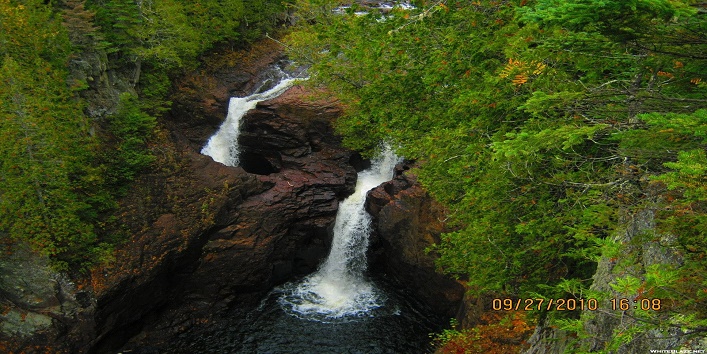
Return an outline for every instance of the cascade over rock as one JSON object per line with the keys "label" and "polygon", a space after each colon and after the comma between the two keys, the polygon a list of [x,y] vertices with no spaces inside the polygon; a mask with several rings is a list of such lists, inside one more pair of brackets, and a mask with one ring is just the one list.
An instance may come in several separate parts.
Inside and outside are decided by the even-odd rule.
{"label": "cascade over rock", "polygon": [[372,242],[373,246],[372,265],[395,277],[408,288],[421,301],[433,309],[435,313],[449,317],[456,316],[461,304],[465,288],[458,282],[437,272],[434,262],[435,255],[426,251],[428,247],[440,241],[439,235],[446,230],[444,222],[444,208],[435,202],[417,181],[415,176],[404,171],[409,168],[404,165],[397,165],[394,179],[379,186],[369,192],[366,207],[373,217],[373,227],[377,236]]}
{"label": "cascade over rock", "polygon": [[284,58],[282,51],[274,41],[264,40],[256,43],[246,50],[216,54],[211,58],[206,66],[185,75],[177,84],[177,89],[172,98],[173,106],[168,114],[170,118],[166,122],[171,131],[179,137],[182,143],[189,144],[193,149],[198,151],[223,122],[231,97],[242,97],[253,93],[260,84],[274,84],[268,81],[270,73],[265,69]]}
{"label": "cascade over rock", "polygon": [[340,203],[333,231],[333,238],[328,257],[320,266],[316,273],[311,274],[298,283],[285,285],[281,296],[278,301],[286,312],[312,320],[328,320],[338,318],[371,315],[372,311],[383,306],[385,301],[380,297],[376,287],[364,277],[368,267],[367,252],[369,243],[371,216],[365,209],[366,196],[368,191],[393,177],[393,169],[400,159],[389,146],[385,146],[367,169],[359,173],[354,193]]}

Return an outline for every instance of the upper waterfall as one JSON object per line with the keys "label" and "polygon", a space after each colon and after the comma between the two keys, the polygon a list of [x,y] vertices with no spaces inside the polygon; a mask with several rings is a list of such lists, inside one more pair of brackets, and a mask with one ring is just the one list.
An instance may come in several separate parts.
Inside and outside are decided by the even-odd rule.
{"label": "upper waterfall", "polygon": [[[216,161],[228,166],[239,166],[239,149],[238,140],[240,132],[240,122],[242,117],[250,110],[256,107],[257,103],[277,97],[289,89],[298,80],[302,80],[302,78],[293,77],[278,66],[273,67],[273,75],[265,81],[260,84],[253,94],[245,97],[234,97],[230,98],[227,117],[218,130],[208,141],[201,151],[202,154],[210,156]],[[272,80],[279,81],[276,85],[262,92],[259,92]]]}

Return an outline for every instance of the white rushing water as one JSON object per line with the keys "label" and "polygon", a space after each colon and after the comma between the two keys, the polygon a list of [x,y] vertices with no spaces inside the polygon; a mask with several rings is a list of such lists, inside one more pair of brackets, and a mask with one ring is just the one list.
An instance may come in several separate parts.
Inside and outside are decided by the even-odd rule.
{"label": "white rushing water", "polygon": [[297,315],[315,319],[329,319],[364,315],[371,310],[382,306],[383,299],[372,283],[368,282],[364,276],[367,266],[366,255],[371,219],[364,206],[367,192],[381,184],[392,179],[394,166],[401,160],[387,146],[379,158],[375,159],[370,168],[359,173],[355,192],[341,203],[337,213],[331,250],[328,257],[316,272],[308,276],[300,283],[285,290],[280,302],[283,307]]}
{"label": "white rushing water", "polygon": [[296,81],[301,79],[289,77],[284,72],[280,71],[283,76],[277,85],[263,92],[257,92],[251,95],[244,97],[232,97],[229,102],[227,117],[220,127],[218,131],[213,135],[202,149],[201,153],[211,157],[216,161],[228,166],[239,166],[239,150],[238,139],[240,131],[240,124],[241,118],[259,102],[277,97],[293,85]]}

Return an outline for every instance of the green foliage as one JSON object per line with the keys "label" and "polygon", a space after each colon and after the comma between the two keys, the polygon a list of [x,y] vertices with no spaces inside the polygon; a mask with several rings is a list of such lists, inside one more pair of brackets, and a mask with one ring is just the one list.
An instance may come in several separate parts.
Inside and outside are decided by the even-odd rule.
{"label": "green foliage", "polygon": [[[0,174],[0,236],[15,242],[27,242],[40,252],[51,257],[56,267],[62,269],[69,267],[85,268],[97,261],[110,261],[113,244],[120,241],[116,235],[105,235],[101,228],[111,222],[110,212],[117,206],[116,199],[155,159],[148,148],[156,125],[155,115],[162,113],[170,105],[166,100],[172,85],[171,75],[198,66],[198,57],[219,43],[255,38],[254,34],[272,29],[283,6],[279,0],[258,2],[247,8],[242,1],[206,0],[190,3],[172,0],[139,2],[129,0],[67,0],[46,3],[38,0],[0,0],[0,155],[2,159]],[[124,71],[132,71],[140,97],[122,94],[116,113],[103,120],[91,121],[82,113],[83,106],[77,92],[88,88],[87,84],[69,76],[67,68],[69,61],[87,52],[92,57],[108,52],[110,68],[120,75]]]}
{"label": "green foliage", "polygon": [[107,152],[104,159],[107,163],[107,185],[112,188],[123,189],[144,169],[149,166],[155,159],[148,149],[146,145],[151,136],[156,125],[155,118],[143,112],[140,107],[136,96],[124,92],[121,96],[117,112],[108,117],[108,129],[116,141],[112,144],[113,148]]}
{"label": "green foliage", "polygon": [[270,29],[274,25],[276,17],[284,8],[281,1],[259,1],[246,5],[243,1],[206,0],[190,3],[174,0],[136,2],[132,0],[90,0],[88,6],[96,12],[96,21],[104,36],[107,46],[122,60],[131,62],[137,60],[143,61],[156,68],[168,71],[178,68],[192,67],[197,64],[196,58],[217,43],[225,41],[234,42],[242,38],[255,39],[264,30]]}
{"label": "green foliage", "polygon": [[68,44],[68,38],[60,22],[48,6],[43,5],[41,1],[18,1],[2,0],[0,4],[0,59],[10,56],[15,60],[30,65],[38,66],[42,63],[58,68],[62,67],[65,63],[70,51]]}
{"label": "green foliage", "polygon": [[172,103],[166,100],[172,86],[172,81],[164,68],[156,68],[146,64],[145,72],[141,74],[141,79],[138,86],[140,94],[139,98],[140,104],[147,113],[154,115],[160,115],[167,111]]}
{"label": "green foliage", "polygon": [[705,185],[705,179],[707,175],[707,159],[705,156],[705,151],[700,149],[681,151],[678,154],[678,162],[667,162],[663,165],[675,171],[666,173],[655,179],[666,183],[669,190],[682,189],[684,197],[697,202],[707,201],[707,185]]}
{"label": "green foliage", "polygon": [[199,56],[218,45],[240,43],[254,40],[275,27],[279,16],[284,10],[284,2],[280,0],[267,0],[246,4],[239,0],[201,0],[194,3],[186,3],[176,0],[149,1],[117,0],[86,0],[86,7],[95,13],[95,24],[99,29],[97,48],[107,48],[112,64],[118,67],[131,67],[139,73],[138,87],[141,101],[151,114],[158,115],[164,112],[171,103],[165,100],[170,90],[173,76],[199,66]]}
{"label": "green foliage", "polygon": [[2,168],[0,175],[0,231],[12,239],[27,242],[44,254],[55,257],[57,266],[62,267],[91,248],[96,237],[91,222],[82,216],[92,207],[85,202],[74,185],[75,178],[90,176],[90,172],[83,167],[92,146],[88,133],[88,122],[81,112],[81,106],[74,101],[66,87],[66,72],[64,68],[69,52],[68,36],[62,29],[60,22],[41,2],[25,2],[21,4],[4,1],[0,3],[2,49],[2,67],[0,74],[0,154],[2,158]]}
{"label": "green foliage", "polygon": [[95,12],[95,19],[96,23],[104,37],[104,41],[101,45],[107,48],[111,52],[121,52],[122,55],[131,54],[125,49],[132,48],[137,45],[136,38],[135,28],[142,24],[142,20],[139,14],[138,7],[135,1],[129,0],[112,0],[108,1],[86,2],[87,7]]}
{"label": "green foliage", "polygon": [[518,12],[525,15],[522,19],[533,22],[542,22],[555,25],[559,25],[577,31],[596,32],[611,36],[618,40],[632,40],[642,37],[647,29],[654,26],[656,21],[662,21],[666,22],[681,14],[685,15],[689,14],[688,8],[684,2],[667,0],[539,0],[535,6],[522,9]]}
{"label": "green foliage", "polygon": [[95,12],[90,11],[85,8],[85,0],[64,0],[62,12],[63,22],[63,26],[67,29],[70,41],[77,48],[85,49],[90,47],[100,40],[98,29],[95,25]]}
{"label": "green foliage", "polygon": [[[705,110],[707,106],[705,20],[687,1],[660,0],[480,1],[417,2],[415,9],[357,15],[354,10],[338,15],[332,14],[333,2],[304,0],[295,4],[303,20],[289,39],[290,53],[295,59],[312,65],[310,85],[324,85],[345,103],[346,113],[335,125],[349,147],[370,152],[382,140],[392,141],[407,158],[417,160],[419,181],[450,210],[450,221],[459,230],[442,235],[442,242],[433,249],[440,253],[439,266],[449,273],[466,278],[472,291],[555,297],[586,292],[599,259],[624,259],[638,262],[637,250],[613,241],[611,235],[621,231],[620,220],[646,209],[657,210],[660,232],[676,235],[677,241],[665,247],[687,258],[680,268],[656,267],[614,285],[627,291],[647,286],[680,304],[673,313],[693,313],[705,318],[705,294],[696,290],[707,285],[705,202]],[[635,337],[634,328],[624,330],[622,340]]]}
{"label": "green foliage", "polygon": [[707,160],[705,148],[678,152],[677,162],[666,162],[665,166],[672,170],[656,177],[655,180],[665,183],[668,189],[673,192],[666,197],[665,206],[660,215],[659,227],[663,230],[675,233],[677,237],[677,246],[686,259],[685,265],[678,270],[680,278],[674,286],[681,295],[682,299],[681,305],[685,308],[683,313],[694,314],[698,319],[707,320],[707,313],[703,310],[707,304],[707,275],[705,271],[707,267],[707,186]]}

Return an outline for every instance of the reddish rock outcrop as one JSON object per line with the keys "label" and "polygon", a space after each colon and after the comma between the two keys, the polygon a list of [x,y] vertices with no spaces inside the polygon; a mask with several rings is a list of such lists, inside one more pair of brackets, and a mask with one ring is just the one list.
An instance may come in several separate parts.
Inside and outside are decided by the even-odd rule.
{"label": "reddish rock outcrop", "polygon": [[[272,186],[239,169],[230,168],[214,162],[209,158],[187,150],[180,158],[182,164],[177,173],[170,173],[164,183],[148,178],[127,197],[125,211],[120,217],[134,228],[138,220],[153,221],[131,236],[128,241],[117,250],[114,261],[94,270],[86,287],[91,289],[96,303],[93,318],[96,338],[87,346],[93,351],[106,352],[121,346],[126,339],[140,331],[145,319],[155,315],[157,310],[170,305],[183,290],[184,283],[182,278],[195,267],[207,242],[212,229],[228,223],[231,217],[228,212],[248,198],[268,190]],[[141,210],[158,209],[156,214],[143,216]],[[143,206],[137,201],[140,197],[148,199]],[[162,209],[155,206],[163,203]],[[83,352],[87,348],[76,348]]]}
{"label": "reddish rock outcrop", "polygon": [[464,294],[464,289],[461,284],[437,272],[434,262],[436,256],[426,251],[428,247],[440,241],[439,235],[445,231],[444,218],[444,208],[435,202],[416,180],[415,176],[405,172],[403,166],[397,166],[395,178],[369,192],[366,208],[373,216],[373,225],[377,235],[373,242],[375,249],[373,263],[387,273],[393,275],[411,291],[420,300],[428,305],[438,314],[451,317],[456,315]]}
{"label": "reddish rock outcrop", "polygon": [[332,129],[331,123],[341,112],[340,107],[332,100],[315,99],[318,95],[307,91],[302,86],[294,86],[278,97],[258,104],[256,108],[244,116],[241,121],[241,131],[239,142],[241,149],[241,164],[247,170],[257,173],[266,173],[284,169],[307,170],[321,170],[322,166],[316,167],[320,164],[348,162],[341,160],[341,150],[332,148],[340,145],[340,141]]}

